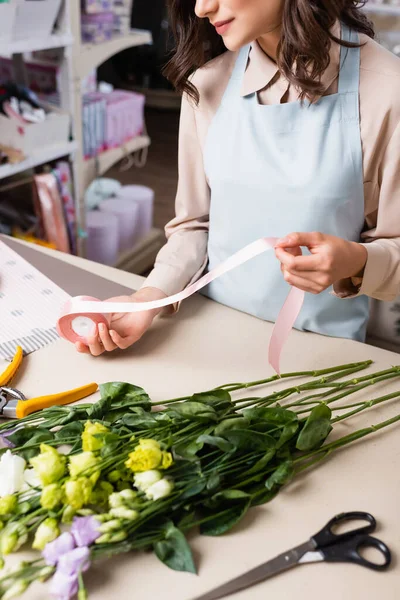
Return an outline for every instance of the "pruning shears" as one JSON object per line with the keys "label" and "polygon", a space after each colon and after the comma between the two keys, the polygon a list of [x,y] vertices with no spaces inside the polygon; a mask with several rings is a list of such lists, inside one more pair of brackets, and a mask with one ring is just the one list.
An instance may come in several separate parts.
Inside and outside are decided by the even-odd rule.
{"label": "pruning shears", "polygon": [[11,419],[20,419],[32,413],[48,407],[60,405],[66,405],[87,397],[96,392],[98,388],[98,383],[91,383],[84,386],[56,394],[27,399],[21,391],[10,386],[11,381],[15,376],[23,360],[23,351],[19,345],[12,361],[5,371],[0,376],[0,417]]}

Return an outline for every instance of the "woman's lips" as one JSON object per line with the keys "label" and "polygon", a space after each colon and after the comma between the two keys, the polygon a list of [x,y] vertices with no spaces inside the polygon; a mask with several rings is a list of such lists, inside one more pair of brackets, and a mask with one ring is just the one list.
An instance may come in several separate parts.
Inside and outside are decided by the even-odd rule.
{"label": "woman's lips", "polygon": [[228,29],[230,25],[233,21],[235,19],[229,19],[231,20],[221,21],[214,24],[214,25],[218,34],[221,35],[223,35]]}

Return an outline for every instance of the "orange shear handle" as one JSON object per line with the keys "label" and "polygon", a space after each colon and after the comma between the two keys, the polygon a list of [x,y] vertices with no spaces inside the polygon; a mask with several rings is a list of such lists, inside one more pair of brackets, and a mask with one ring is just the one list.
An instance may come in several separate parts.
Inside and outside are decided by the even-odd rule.
{"label": "orange shear handle", "polygon": [[27,400],[18,401],[16,409],[16,417],[19,419],[45,408],[48,408],[54,406],[66,405],[84,398],[96,392],[98,388],[98,383],[90,383],[90,384],[64,392],[57,394],[43,396]]}

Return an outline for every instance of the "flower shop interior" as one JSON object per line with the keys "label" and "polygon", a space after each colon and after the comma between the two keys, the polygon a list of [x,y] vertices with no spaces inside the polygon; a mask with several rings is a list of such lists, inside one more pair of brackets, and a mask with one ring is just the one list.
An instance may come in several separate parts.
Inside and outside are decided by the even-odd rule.
{"label": "flower shop interior", "polygon": [[[178,208],[183,239],[186,223],[193,217],[192,236],[203,230],[205,215],[188,213],[176,203],[181,160],[178,154],[182,98],[164,71],[176,46],[168,4],[183,15],[196,0],[0,0],[0,598],[108,600],[116,593],[120,599],[162,600],[253,600],[264,598],[311,600],[400,598],[400,534],[398,514],[400,487],[398,389],[400,342],[400,296],[374,301],[365,344],[349,334],[333,337],[291,330],[311,294],[301,295],[292,288],[273,326],[227,302],[217,279],[275,246],[267,237],[254,242],[244,234],[235,254],[220,248],[221,238],[215,239],[209,272],[182,242],[163,255]],[[375,42],[400,59],[400,0],[366,0],[360,9],[375,27]],[[178,272],[176,285],[165,285],[162,295],[146,295],[145,281],[166,282],[180,263],[175,256],[187,252],[184,263],[197,264],[193,278]],[[197,0],[202,10],[245,11],[243,0]],[[361,529],[334,536],[330,525],[354,519],[365,521]],[[345,565],[305,565],[277,578],[271,576],[301,562],[349,562]],[[298,547],[336,514],[325,533]],[[358,549],[370,546],[381,558],[366,560]],[[168,316],[157,320],[145,301]],[[211,296],[194,293],[211,284]],[[229,222],[228,213],[220,213],[218,225]],[[377,518],[379,540],[370,536]],[[304,5],[304,0],[284,0],[293,5]],[[124,338],[123,323],[133,332]],[[187,192],[195,189],[184,176]],[[275,558],[254,574],[260,563]]]}

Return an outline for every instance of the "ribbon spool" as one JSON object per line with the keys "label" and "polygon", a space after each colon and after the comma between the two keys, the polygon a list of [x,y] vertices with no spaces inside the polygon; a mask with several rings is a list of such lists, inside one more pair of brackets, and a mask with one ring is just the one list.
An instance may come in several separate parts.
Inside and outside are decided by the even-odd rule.
{"label": "ribbon spool", "polygon": [[[70,342],[75,343],[80,342],[87,344],[88,341],[95,333],[99,324],[104,324],[109,328],[111,316],[100,313],[96,314],[91,313],[71,314],[72,304],[72,299],[65,304],[62,315],[59,319],[56,326],[60,337]],[[87,301],[100,302],[100,300],[90,296],[79,296],[74,298],[75,301]]]}
{"label": "ribbon spool", "polygon": [[[181,292],[162,299],[153,301],[124,303],[120,302],[101,302],[97,299],[82,296],[71,299],[64,308],[63,316],[58,320],[57,329],[63,338],[71,342],[81,341],[86,344],[85,336],[90,336],[90,331],[94,332],[95,325],[101,323],[109,325],[111,313],[133,313],[162,308],[185,300],[217,278],[253,258],[274,249],[278,238],[261,238],[246,246]],[[276,372],[280,374],[280,355],[287,338],[291,331],[300,312],[304,299],[304,291],[292,286],[276,321],[270,340],[268,358],[270,364]]]}

